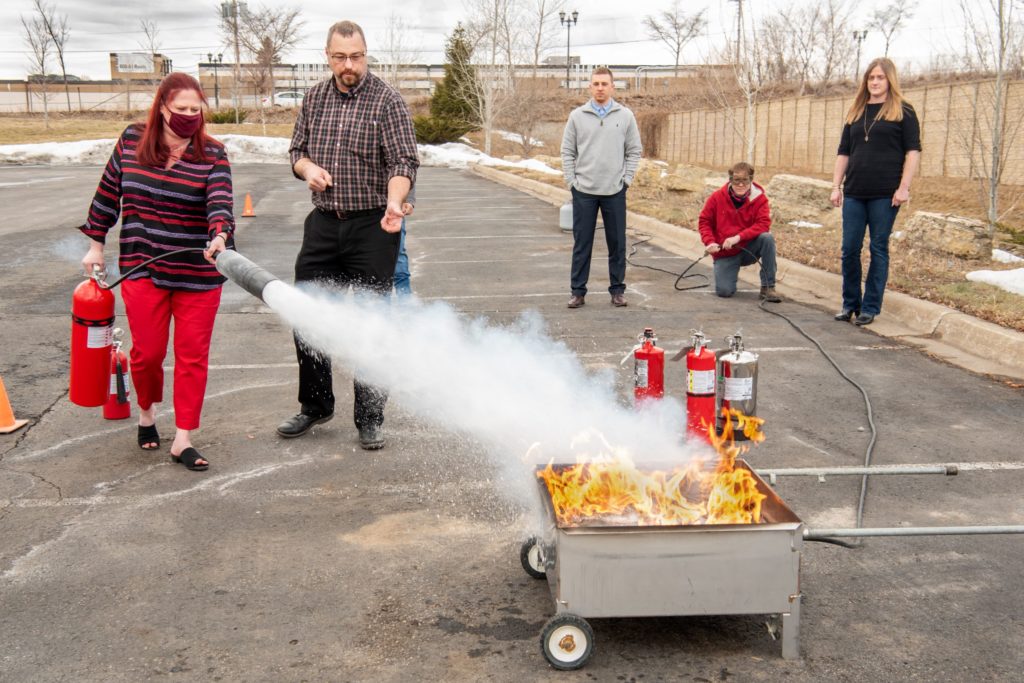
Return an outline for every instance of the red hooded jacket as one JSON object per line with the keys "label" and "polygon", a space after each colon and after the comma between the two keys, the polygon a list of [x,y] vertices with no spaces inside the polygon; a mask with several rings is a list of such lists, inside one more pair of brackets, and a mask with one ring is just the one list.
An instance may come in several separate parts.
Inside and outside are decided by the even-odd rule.
{"label": "red hooded jacket", "polygon": [[771,222],[769,203],[763,188],[759,184],[753,183],[748,201],[737,210],[730,196],[727,183],[708,198],[699,216],[698,225],[702,241],[706,246],[716,242],[721,246],[725,239],[738,234],[742,240],[732,249],[723,249],[711,255],[714,260],[742,253],[740,249],[757,236],[770,230]]}

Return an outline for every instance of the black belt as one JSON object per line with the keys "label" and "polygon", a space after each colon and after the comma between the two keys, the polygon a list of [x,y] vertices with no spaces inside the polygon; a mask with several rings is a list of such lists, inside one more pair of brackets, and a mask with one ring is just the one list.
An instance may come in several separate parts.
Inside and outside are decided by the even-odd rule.
{"label": "black belt", "polygon": [[347,220],[386,212],[386,207],[375,208],[352,211],[343,211],[316,207],[317,211],[325,215],[341,220]]}

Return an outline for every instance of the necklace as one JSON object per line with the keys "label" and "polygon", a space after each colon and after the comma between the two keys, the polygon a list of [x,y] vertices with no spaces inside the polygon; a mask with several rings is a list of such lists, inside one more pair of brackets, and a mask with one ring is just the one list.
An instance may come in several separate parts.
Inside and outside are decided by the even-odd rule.
{"label": "necklace", "polygon": [[864,138],[865,142],[869,142],[869,135],[871,131],[881,116],[882,108],[880,107],[873,120],[870,126],[868,126],[867,121],[867,111],[865,106],[864,119]]}

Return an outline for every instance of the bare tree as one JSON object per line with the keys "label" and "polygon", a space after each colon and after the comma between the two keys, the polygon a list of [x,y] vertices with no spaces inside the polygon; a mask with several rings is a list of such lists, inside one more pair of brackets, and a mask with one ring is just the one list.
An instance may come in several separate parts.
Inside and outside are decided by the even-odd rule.
{"label": "bare tree", "polygon": [[144,19],[140,19],[140,28],[143,33],[143,39],[139,41],[140,47],[150,53],[155,65],[156,62],[156,56],[160,48],[159,28],[156,20]]}
{"label": "bare tree", "polygon": [[70,30],[67,15],[58,15],[53,5],[48,5],[42,0],[33,0],[33,7],[46,31],[55,50],[59,65],[61,69],[63,83],[66,95],[67,111],[71,111],[71,104],[64,55],[66,43],[70,36]]}
{"label": "bare tree", "polygon": [[294,48],[300,38],[300,31],[304,23],[300,18],[300,8],[269,8],[264,6],[255,12],[249,11],[242,12],[239,39],[241,44],[269,74],[268,86],[272,95],[275,85],[272,65],[279,64],[285,51]]}
{"label": "bare tree", "polygon": [[852,60],[856,52],[856,43],[852,35],[851,24],[852,7],[849,0],[821,0],[820,5],[822,20],[820,38],[820,51],[818,57],[818,69],[817,76],[822,84],[828,84],[842,77]]}
{"label": "bare tree", "polygon": [[239,48],[252,60],[253,64],[247,68],[247,74],[255,87],[262,125],[265,133],[266,119],[262,95],[269,95],[272,103],[275,90],[274,66],[279,64],[285,51],[295,47],[300,37],[300,31],[303,25],[298,8],[270,8],[262,5],[257,11],[251,11],[243,7],[239,13],[237,33],[231,19],[225,20],[225,31],[233,42],[236,35]]}
{"label": "bare tree", "polygon": [[868,24],[869,28],[876,30],[883,35],[885,42],[884,56],[888,57],[888,52],[894,37],[906,24],[912,18],[916,8],[916,2],[912,0],[895,0],[891,4],[875,10]]}
{"label": "bare tree", "polygon": [[518,28],[518,9],[513,0],[467,0],[467,10],[476,18],[467,25],[466,34],[472,47],[472,59],[475,79],[468,74],[460,74],[460,80],[472,91],[463,93],[473,112],[474,122],[483,132],[485,154],[491,154],[491,138],[497,122],[512,103],[515,96],[515,80],[514,75],[515,57],[521,43],[522,32]]}
{"label": "bare tree", "polygon": [[1021,35],[1021,24],[1014,16],[1015,2],[1011,0],[987,0],[987,11],[979,12],[976,7],[969,7],[967,0],[959,0],[967,31],[969,49],[964,53],[970,55],[983,70],[994,74],[994,82],[975,84],[975,94],[972,100],[973,124],[962,143],[970,159],[970,172],[972,177],[977,177],[990,233],[993,237],[1004,212],[1000,211],[1000,186],[1010,150],[1014,145],[1022,124],[1022,118],[1007,116],[1007,94],[1009,77],[1019,61],[1024,41]]}
{"label": "bare tree", "polygon": [[524,11],[527,23],[529,36],[529,45],[532,69],[532,78],[537,79],[538,69],[542,56],[552,45],[559,28],[554,19],[565,8],[566,0],[529,0]]}
{"label": "bare tree", "polygon": [[419,44],[413,38],[414,30],[398,12],[392,12],[387,19],[387,26],[385,30],[383,43],[378,51],[384,56],[383,78],[397,89],[399,85],[399,73],[400,65],[412,63],[419,59],[421,52]]}
{"label": "bare tree", "polygon": [[40,74],[41,98],[43,103],[44,121],[44,128],[49,130],[47,79],[47,70],[52,47],[52,39],[42,18],[34,15],[28,19],[24,15],[20,17],[23,28],[23,40],[30,50],[30,71]]}
{"label": "bare tree", "polygon": [[679,76],[679,64],[681,52],[685,46],[703,30],[707,23],[705,16],[706,8],[690,15],[682,11],[680,7],[680,0],[674,0],[670,10],[663,10],[657,15],[648,15],[644,17],[643,23],[648,34],[651,38],[659,40],[666,44],[673,54],[675,59],[675,77]]}
{"label": "bare tree", "polygon": [[799,94],[803,96],[812,77],[812,72],[822,48],[821,41],[824,20],[819,3],[813,3],[801,6],[791,5],[782,9],[776,14],[766,16],[760,23],[758,54],[766,81],[778,84],[795,82],[799,84]]}

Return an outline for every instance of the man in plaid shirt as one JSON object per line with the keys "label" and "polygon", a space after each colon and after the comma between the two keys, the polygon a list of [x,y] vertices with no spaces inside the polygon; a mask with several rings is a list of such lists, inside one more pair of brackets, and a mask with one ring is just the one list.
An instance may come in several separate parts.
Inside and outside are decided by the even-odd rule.
{"label": "man in plaid shirt", "polygon": [[[399,247],[404,205],[419,166],[414,130],[410,114],[399,93],[368,71],[366,41],[362,29],[351,21],[340,21],[329,29],[325,51],[334,77],[313,87],[305,97],[295,125],[290,148],[290,159],[294,175],[308,184],[315,209],[305,219],[303,242],[294,267],[296,284],[313,280],[341,288],[351,286],[381,294],[390,292]],[[310,349],[296,336],[301,411],[281,424],[276,431],[285,438],[299,437],[334,415],[331,360]],[[382,389],[361,382],[357,377],[354,383],[355,403],[354,416],[362,449],[379,449],[385,445],[381,428],[387,395]]]}

